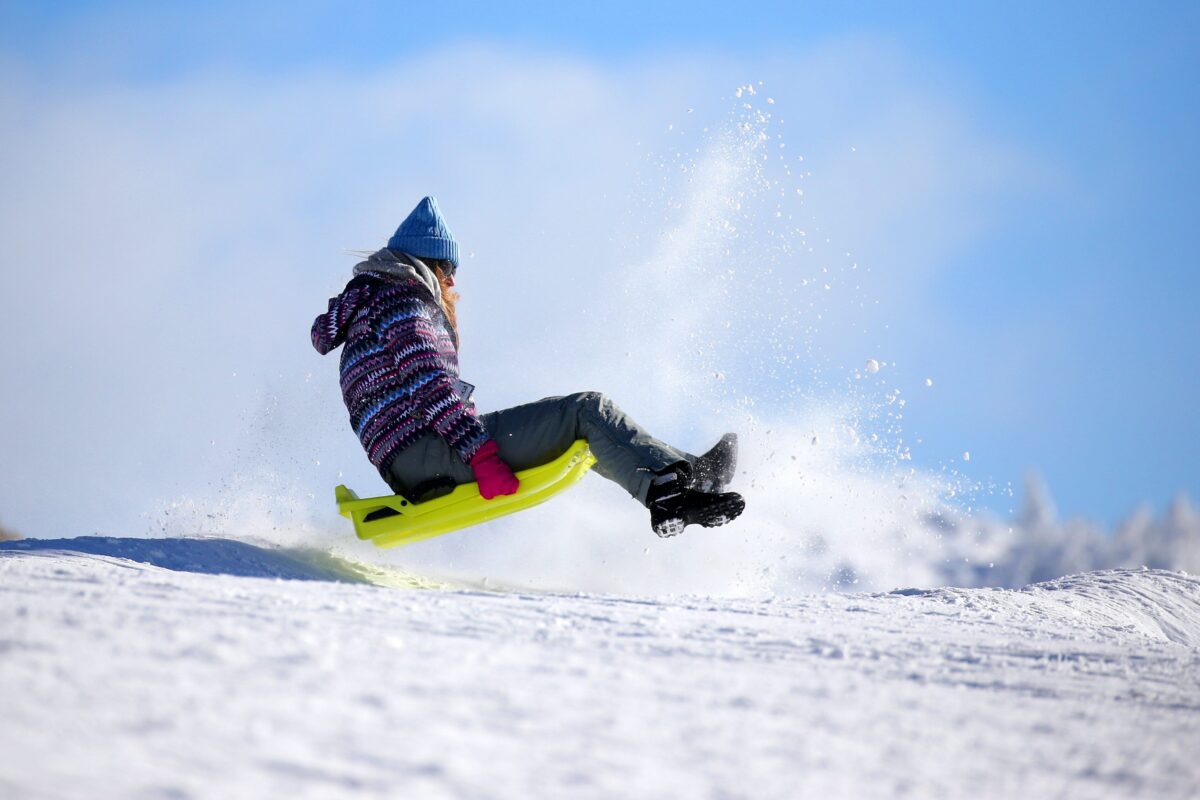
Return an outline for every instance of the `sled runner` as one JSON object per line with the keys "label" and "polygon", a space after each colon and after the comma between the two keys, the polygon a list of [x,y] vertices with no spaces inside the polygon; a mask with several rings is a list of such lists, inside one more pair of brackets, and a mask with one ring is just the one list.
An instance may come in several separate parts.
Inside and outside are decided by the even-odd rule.
{"label": "sled runner", "polygon": [[475,483],[460,484],[446,495],[415,503],[400,495],[360,498],[344,485],[336,486],[335,493],[339,512],[353,522],[357,536],[384,548],[421,541],[527,509],[544,501],[575,484],[596,462],[586,440],[579,439],[559,457],[546,464],[517,472],[521,486],[515,494],[486,500],[482,498]]}

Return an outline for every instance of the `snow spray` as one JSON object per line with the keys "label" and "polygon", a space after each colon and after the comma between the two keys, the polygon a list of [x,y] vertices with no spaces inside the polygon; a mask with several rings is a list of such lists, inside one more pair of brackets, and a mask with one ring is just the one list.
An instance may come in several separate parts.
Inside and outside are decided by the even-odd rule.
{"label": "snow spray", "polygon": [[741,467],[732,487],[747,496],[748,512],[730,526],[708,530],[692,527],[677,541],[658,541],[650,535],[645,510],[602,481],[589,481],[562,500],[475,531],[465,531],[398,559],[426,558],[428,568],[484,572],[502,581],[536,588],[632,593],[769,594],[828,589],[864,589],[945,582],[945,564],[986,557],[992,547],[979,536],[948,537],[946,521],[963,517],[948,499],[973,487],[959,475],[925,473],[913,468],[901,425],[906,400],[887,384],[888,365],[840,362],[824,345],[868,324],[869,270],[825,235],[803,187],[809,172],[802,155],[790,156],[774,118],[774,103],[751,84],[736,89],[733,112],[717,126],[698,132],[698,146],[686,139],[648,157],[641,185],[630,202],[630,224],[622,227],[625,252],[606,285],[613,287],[594,317],[603,320],[604,335],[580,336],[570,347],[589,364],[590,388],[600,388],[656,435],[694,453],[707,448],[726,430],[738,430],[742,444]]}
{"label": "snow spray", "polygon": [[[675,540],[659,540],[650,532],[647,512],[613,484],[593,476],[561,498],[519,515],[398,550],[382,552],[356,540],[332,506],[332,484],[341,481],[364,493],[386,491],[348,432],[335,380],[301,371],[272,375],[247,403],[242,429],[213,446],[221,481],[147,513],[152,534],[235,537],[336,554],[374,569],[450,579],[456,585],[648,595],[677,594],[776,596],[819,590],[861,591],[932,585],[1017,585],[1067,572],[1137,562],[1180,568],[1176,532],[1200,527],[1190,506],[1182,505],[1162,524],[1141,521],[1128,537],[1108,537],[1061,527],[1040,508],[1009,524],[971,512],[980,487],[948,466],[936,471],[916,467],[904,420],[911,398],[898,387],[916,382],[889,359],[879,313],[889,299],[870,263],[858,259],[832,208],[829,185],[814,181],[828,165],[785,137],[781,107],[756,83],[732,91],[717,115],[688,113],[667,128],[606,224],[613,253],[590,243],[562,267],[571,279],[554,285],[540,264],[506,263],[506,280],[523,288],[519,297],[505,298],[505,314],[523,304],[533,311],[520,323],[524,351],[480,383],[482,410],[572,391],[602,390],[656,436],[697,454],[728,430],[739,432],[742,451],[734,488],[747,496],[747,512],[734,523],[717,529],[690,528]],[[497,361],[487,341],[469,335],[473,317],[497,312],[473,291],[464,295],[464,367]],[[1165,554],[1138,560],[1152,539]]]}

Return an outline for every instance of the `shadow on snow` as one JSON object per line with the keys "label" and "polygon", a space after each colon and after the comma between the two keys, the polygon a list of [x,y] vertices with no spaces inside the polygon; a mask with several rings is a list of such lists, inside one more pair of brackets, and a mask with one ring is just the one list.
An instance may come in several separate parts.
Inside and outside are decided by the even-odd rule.
{"label": "shadow on snow", "polygon": [[373,583],[373,579],[351,564],[330,554],[315,550],[288,550],[258,546],[234,540],[214,538],[174,538],[152,539],[100,537],[93,536],[61,539],[25,539],[13,541],[0,541],[0,554],[12,551],[23,552],[59,552],[95,555],[124,559],[176,571],[216,575],[281,579]]}

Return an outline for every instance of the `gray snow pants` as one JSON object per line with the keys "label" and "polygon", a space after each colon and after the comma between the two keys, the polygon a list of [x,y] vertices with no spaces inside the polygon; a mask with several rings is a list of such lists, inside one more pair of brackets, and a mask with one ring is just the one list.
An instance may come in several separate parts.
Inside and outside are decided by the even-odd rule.
{"label": "gray snow pants", "polygon": [[[500,457],[515,471],[545,464],[565,452],[576,439],[586,439],[597,460],[594,470],[602,476],[617,483],[644,505],[653,475],[668,467],[682,462],[691,463],[695,457],[655,439],[600,392],[583,392],[560,397],[551,397],[527,404],[480,415],[479,419],[498,444]],[[471,469],[447,444],[441,436],[432,432],[424,435],[399,453],[387,468],[385,478],[394,491],[403,494],[430,480],[448,478],[459,484],[475,481]]]}

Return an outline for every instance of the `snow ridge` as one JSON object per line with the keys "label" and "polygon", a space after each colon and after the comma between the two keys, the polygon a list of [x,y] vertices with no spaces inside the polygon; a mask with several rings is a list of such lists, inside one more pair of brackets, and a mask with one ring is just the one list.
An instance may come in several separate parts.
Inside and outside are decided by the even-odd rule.
{"label": "snow ridge", "polygon": [[1200,578],[1181,573],[1144,569],[1139,571],[1117,570],[1069,576],[1030,587],[1027,591],[1049,606],[1058,606],[1064,619],[1072,618],[1102,631],[1134,632],[1152,639],[1200,648]]}
{"label": "snow ridge", "polygon": [[1138,570],[1122,569],[1079,574],[1031,585],[1019,590],[943,588],[930,590],[898,589],[883,596],[914,596],[991,613],[1005,613],[1011,616],[1033,616],[1091,634],[1122,640],[1133,634],[1160,642],[1169,642],[1190,647],[1200,647],[1200,578],[1183,573],[1143,568]]}

